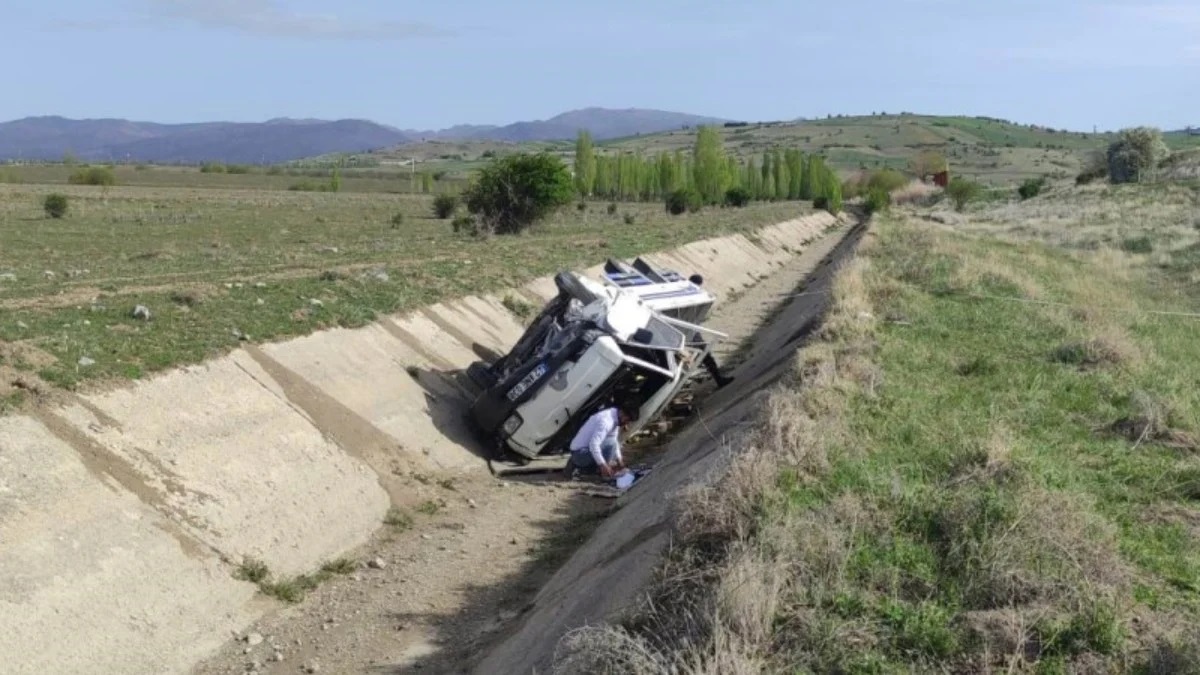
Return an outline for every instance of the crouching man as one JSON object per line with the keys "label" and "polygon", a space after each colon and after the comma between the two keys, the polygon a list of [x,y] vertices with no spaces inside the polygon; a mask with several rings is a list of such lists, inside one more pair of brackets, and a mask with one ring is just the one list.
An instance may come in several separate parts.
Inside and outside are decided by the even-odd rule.
{"label": "crouching man", "polygon": [[622,404],[621,406],[602,409],[593,415],[585,422],[572,440],[570,446],[570,457],[564,469],[564,474],[569,478],[573,476],[576,470],[586,474],[597,473],[605,479],[611,479],[618,470],[625,468],[619,440],[619,432],[638,419],[639,410],[631,404]]}

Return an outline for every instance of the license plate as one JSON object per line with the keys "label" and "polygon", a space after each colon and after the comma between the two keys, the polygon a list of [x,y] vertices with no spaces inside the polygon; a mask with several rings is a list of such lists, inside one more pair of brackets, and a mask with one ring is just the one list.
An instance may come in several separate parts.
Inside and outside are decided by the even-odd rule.
{"label": "license plate", "polygon": [[539,379],[546,374],[547,368],[543,362],[536,367],[508,392],[507,397],[510,401],[515,401],[521,396]]}

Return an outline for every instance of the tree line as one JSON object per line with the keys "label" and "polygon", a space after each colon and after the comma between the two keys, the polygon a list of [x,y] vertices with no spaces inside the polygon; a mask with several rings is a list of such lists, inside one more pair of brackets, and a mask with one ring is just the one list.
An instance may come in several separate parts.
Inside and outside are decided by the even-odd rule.
{"label": "tree line", "polygon": [[718,132],[714,127],[700,127],[691,152],[680,150],[647,156],[634,152],[611,154],[598,152],[589,133],[581,130],[577,138],[574,165],[575,189],[581,197],[628,201],[658,201],[680,191],[694,192],[701,203],[710,205],[749,200],[812,200],[837,210],[842,206],[841,183],[835,172],[826,165],[823,157],[793,149],[773,149],[743,162],[726,152]]}

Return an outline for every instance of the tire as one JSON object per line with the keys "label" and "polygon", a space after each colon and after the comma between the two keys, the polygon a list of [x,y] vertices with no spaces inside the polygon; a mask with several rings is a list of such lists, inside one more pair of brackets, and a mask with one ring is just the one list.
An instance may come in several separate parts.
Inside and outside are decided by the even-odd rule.
{"label": "tire", "polygon": [[481,362],[474,362],[468,366],[466,373],[469,379],[484,391],[488,390],[496,384],[496,380],[488,366]]}
{"label": "tire", "polygon": [[555,283],[558,288],[562,292],[586,305],[596,300],[597,296],[585,286],[583,285],[575,274],[570,272],[560,272],[555,277]]}

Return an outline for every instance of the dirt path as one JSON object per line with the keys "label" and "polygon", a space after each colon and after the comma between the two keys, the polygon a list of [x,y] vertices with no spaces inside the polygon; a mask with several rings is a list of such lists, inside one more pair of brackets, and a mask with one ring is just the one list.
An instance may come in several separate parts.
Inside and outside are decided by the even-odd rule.
{"label": "dirt path", "polygon": [[[507,633],[543,584],[616,503],[591,495],[585,485],[541,479],[499,481],[483,470],[462,476],[414,476],[414,490],[429,506],[406,527],[386,527],[352,556],[361,563],[352,573],[326,581],[302,602],[270,613],[243,634],[232,637],[219,653],[194,669],[197,675],[240,673],[352,673],[463,672],[486,647]],[[776,273],[733,298],[721,298],[710,325],[731,335],[718,349],[719,360],[733,368],[740,347],[798,287],[840,240],[845,228],[830,233]]]}

